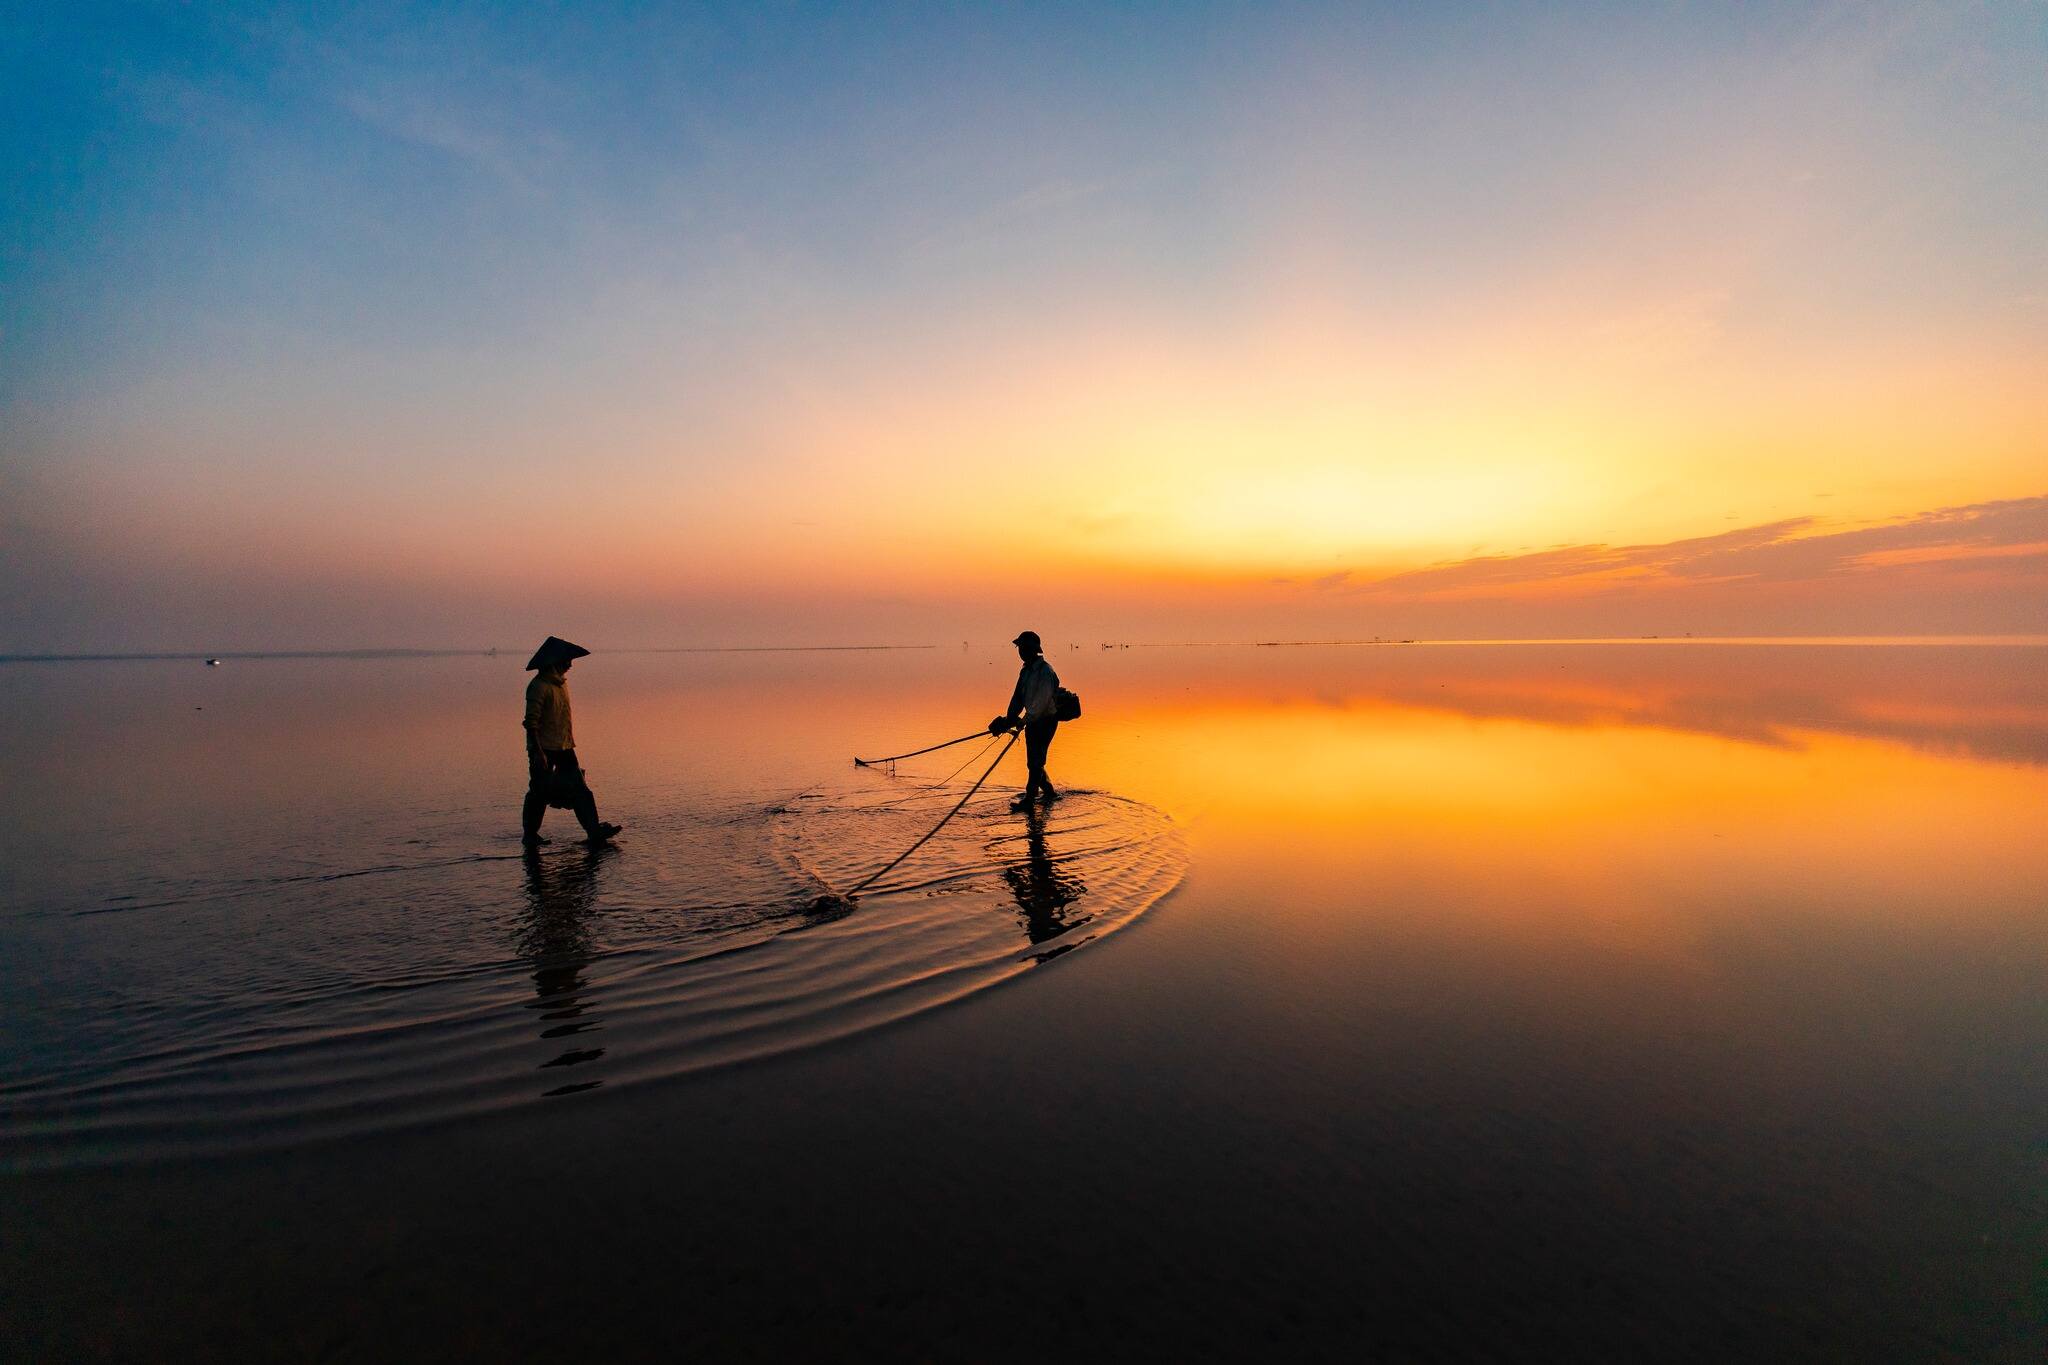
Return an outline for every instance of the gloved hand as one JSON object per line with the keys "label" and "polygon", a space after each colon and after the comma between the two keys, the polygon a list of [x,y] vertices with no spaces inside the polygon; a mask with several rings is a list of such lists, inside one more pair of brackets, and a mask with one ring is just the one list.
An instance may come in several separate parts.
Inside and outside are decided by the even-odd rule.
{"label": "gloved hand", "polygon": [[1013,724],[1008,716],[998,716],[989,722],[988,731],[991,736],[999,735],[1009,730]]}

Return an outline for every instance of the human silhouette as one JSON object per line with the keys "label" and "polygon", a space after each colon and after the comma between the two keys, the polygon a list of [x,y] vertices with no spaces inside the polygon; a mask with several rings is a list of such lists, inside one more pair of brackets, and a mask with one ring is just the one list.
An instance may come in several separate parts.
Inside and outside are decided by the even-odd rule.
{"label": "human silhouette", "polygon": [[1045,659],[1038,634],[1027,629],[1013,640],[1023,664],[1005,714],[990,721],[989,730],[992,735],[1021,727],[1024,733],[1028,774],[1025,789],[1012,803],[1012,810],[1027,810],[1036,798],[1049,803],[1059,798],[1046,775],[1047,752],[1059,724],[1056,713],[1059,678]]}
{"label": "human silhouette", "polygon": [[1028,940],[1033,946],[1064,934],[1074,923],[1068,919],[1068,908],[1085,894],[1086,888],[1080,879],[1062,870],[1047,850],[1044,810],[1034,808],[1027,817],[1026,854],[1024,863],[1004,867],[1001,873],[1019,909]]}
{"label": "human silhouette", "polygon": [[529,786],[522,809],[523,841],[529,848],[544,842],[539,831],[547,807],[573,810],[592,845],[604,845],[622,830],[622,826],[599,821],[595,800],[576,757],[565,676],[573,661],[590,651],[550,635],[525,666],[537,675],[527,684],[524,725],[529,768]]}

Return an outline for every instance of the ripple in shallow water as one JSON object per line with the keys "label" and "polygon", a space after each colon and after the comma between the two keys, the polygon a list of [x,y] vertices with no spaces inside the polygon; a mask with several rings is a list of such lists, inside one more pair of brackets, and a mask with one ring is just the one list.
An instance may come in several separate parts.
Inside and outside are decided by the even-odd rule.
{"label": "ripple in shallow water", "polygon": [[1104,793],[1080,792],[1027,818],[995,796],[979,796],[913,857],[854,899],[840,895],[931,827],[956,795],[877,779],[774,803],[689,811],[638,823],[618,849],[420,846],[416,858],[309,867],[304,852],[225,882],[173,881],[45,914],[51,942],[89,948],[41,983],[35,1018],[0,1069],[0,1144],[16,1169],[276,1146],[547,1101],[759,1057],[844,1036],[966,995],[1076,949],[1132,921],[1179,883],[1186,853],[1176,828],[1157,810]]}

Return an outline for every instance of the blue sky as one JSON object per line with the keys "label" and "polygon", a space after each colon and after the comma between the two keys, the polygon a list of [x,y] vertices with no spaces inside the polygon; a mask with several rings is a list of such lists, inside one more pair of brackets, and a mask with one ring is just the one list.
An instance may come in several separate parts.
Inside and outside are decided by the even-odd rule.
{"label": "blue sky", "polygon": [[[1141,533],[1101,547],[1076,532],[1069,575],[1336,565],[1609,538],[1633,542],[1723,529],[1643,509],[1712,482],[1712,519],[1813,516],[1764,466],[1755,429],[1795,433],[1819,453],[1809,482],[1856,516],[2033,495],[2023,472],[2043,426],[2028,386],[2048,338],[2048,19],[2040,6],[26,6],[0,59],[0,469],[21,491],[11,522],[23,581],[7,606],[10,635],[63,622],[76,639],[150,641],[218,631],[222,606],[120,612],[121,587],[190,576],[196,603],[247,570],[221,546],[274,538],[295,594],[331,588],[360,606],[326,624],[371,633],[505,618],[472,588],[516,508],[546,500],[566,467],[602,488],[576,529],[594,535],[667,499],[682,533],[737,552],[779,529],[761,509],[793,485],[833,490],[790,520],[829,524],[800,568],[840,580],[911,546],[971,578],[988,566],[921,523],[891,523],[885,508],[968,470],[1039,458],[960,431],[1036,431],[1049,459],[1117,471],[1116,516]],[[1466,485],[1498,482],[1500,436],[1456,430],[1460,408],[1500,410],[1498,429],[1564,428],[1534,393],[1574,392],[1570,420],[1611,427],[1584,468],[1583,503],[1449,523],[1450,491],[1418,493],[1413,536],[1369,516],[1349,543],[1319,521],[1302,561],[1283,563],[1286,516],[1233,521],[1228,507],[1160,501],[1165,448],[1192,428],[1247,430],[1185,457],[1210,485],[1267,471],[1281,403],[1316,409],[1326,452],[1286,488],[1352,488],[1324,477],[1343,451],[1417,488],[1417,467],[1470,460]],[[658,558],[648,526],[625,564],[678,601],[707,605],[734,584]],[[1087,398],[1088,432],[1045,424],[1061,397],[1127,367],[1152,406]],[[1666,358],[1648,379],[1633,359],[1547,371],[1571,346],[1616,339]],[[1563,435],[1522,454],[1532,485],[1569,470]],[[1274,412],[1239,394],[1205,420],[1217,376],[1252,375]],[[1386,418],[1407,361],[1433,415]],[[1858,390],[1912,396],[1900,419],[1855,417]],[[1280,396],[1315,347],[1331,361],[1308,393]],[[383,593],[434,598],[438,613],[380,615]],[[732,592],[724,620],[763,620],[776,602]],[[1702,416],[1746,410],[1752,427],[1700,435]],[[293,620],[289,594],[262,607],[258,633]],[[99,509],[121,508],[117,547],[90,525]],[[1940,408],[1974,413],[1944,445]],[[903,574],[876,572],[880,597],[905,592]],[[375,559],[394,580],[365,580],[351,564]],[[1120,429],[1126,443],[1061,456]],[[919,432],[899,459],[885,431]]]}

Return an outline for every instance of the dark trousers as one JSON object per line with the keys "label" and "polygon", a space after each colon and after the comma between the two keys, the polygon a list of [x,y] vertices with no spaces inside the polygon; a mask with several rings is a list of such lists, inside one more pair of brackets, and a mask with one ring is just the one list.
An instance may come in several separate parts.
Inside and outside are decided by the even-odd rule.
{"label": "dark trousers", "polygon": [[1023,729],[1028,775],[1024,793],[1027,798],[1042,793],[1049,795],[1054,791],[1046,775],[1045,767],[1048,751],[1059,723],[1056,718],[1028,723]]}
{"label": "dark trousers", "polygon": [[522,811],[522,825],[525,835],[538,834],[548,805],[551,773],[563,771],[567,777],[553,779],[564,787],[572,800],[571,808],[587,834],[595,836],[600,826],[593,794],[585,782],[573,749],[542,751],[541,761],[535,762],[529,753],[529,787],[525,796]]}

